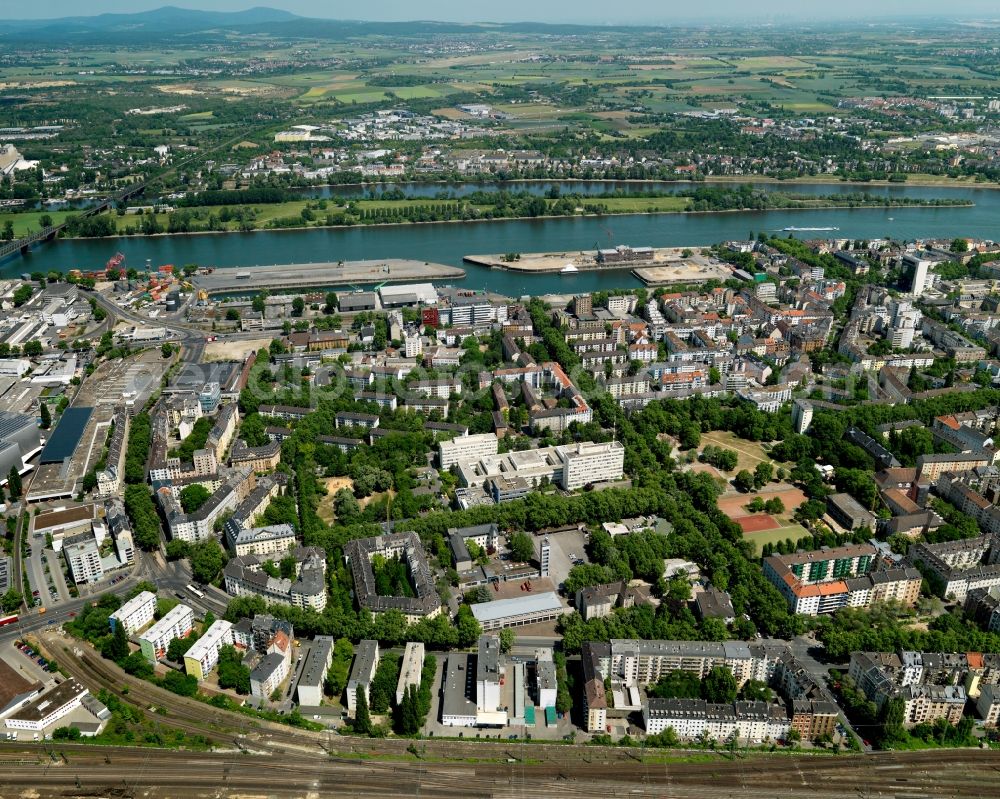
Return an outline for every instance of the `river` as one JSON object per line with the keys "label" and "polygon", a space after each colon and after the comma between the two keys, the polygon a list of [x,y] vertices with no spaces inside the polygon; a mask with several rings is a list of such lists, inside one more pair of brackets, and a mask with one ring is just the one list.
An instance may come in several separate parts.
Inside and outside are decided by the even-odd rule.
{"label": "river", "polygon": [[[0,264],[0,276],[8,277],[34,271],[100,268],[117,250],[125,254],[128,265],[142,269],[148,259],[152,265],[197,263],[204,266],[227,267],[384,258],[410,258],[465,267],[468,276],[457,285],[515,296],[588,291],[641,285],[628,271],[535,275],[497,271],[461,263],[463,255],[501,252],[576,251],[621,244],[663,246],[710,245],[727,239],[744,239],[753,232],[775,232],[787,227],[840,227],[839,234],[797,233],[798,237],[836,235],[860,239],[889,236],[898,239],[965,236],[1000,239],[1000,191],[988,189],[896,186],[862,187],[838,184],[760,184],[769,188],[814,195],[864,191],[893,197],[967,199],[977,204],[972,207],[916,207],[615,216],[341,228],[85,240],[63,240],[38,247],[25,257],[10,259]],[[539,192],[558,184],[562,191],[606,191],[613,187],[683,189],[690,184],[619,184],[603,181],[584,184],[551,182],[524,184]],[[474,185],[448,187],[419,184],[408,193],[427,194],[442,190],[473,190]]]}

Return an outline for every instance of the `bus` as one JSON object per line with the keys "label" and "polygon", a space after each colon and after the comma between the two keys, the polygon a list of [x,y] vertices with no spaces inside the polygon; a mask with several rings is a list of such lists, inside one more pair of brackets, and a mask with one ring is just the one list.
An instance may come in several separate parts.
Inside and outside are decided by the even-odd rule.
{"label": "bus", "polygon": [[16,623],[19,618],[17,615],[9,615],[0,617],[0,627]]}
{"label": "bus", "polygon": [[204,598],[205,594],[192,584],[188,584],[186,587],[187,590],[200,599]]}

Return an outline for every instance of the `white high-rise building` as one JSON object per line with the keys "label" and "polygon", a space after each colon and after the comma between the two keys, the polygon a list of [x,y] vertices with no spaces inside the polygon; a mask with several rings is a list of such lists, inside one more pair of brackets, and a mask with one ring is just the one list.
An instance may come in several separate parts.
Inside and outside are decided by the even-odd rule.
{"label": "white high-rise building", "polygon": [[422,338],[417,331],[407,331],[403,337],[405,358],[414,358],[418,357],[422,354],[423,350]]}
{"label": "white high-rise building", "polygon": [[911,254],[907,254],[903,256],[903,262],[905,266],[913,268],[913,277],[911,287],[911,294],[918,298],[931,283],[929,272],[931,264],[931,261],[919,257]]}
{"label": "white high-rise building", "polygon": [[811,424],[813,416],[813,405],[806,400],[798,399],[793,403],[792,410],[792,419],[795,432],[799,434],[804,434],[808,429]]}

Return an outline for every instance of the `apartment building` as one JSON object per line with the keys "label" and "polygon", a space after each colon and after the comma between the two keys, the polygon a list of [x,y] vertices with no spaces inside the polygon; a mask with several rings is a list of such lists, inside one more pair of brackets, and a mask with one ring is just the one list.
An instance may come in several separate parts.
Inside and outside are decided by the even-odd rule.
{"label": "apartment building", "polygon": [[106,467],[97,473],[97,497],[102,498],[109,498],[118,495],[122,489],[130,423],[130,416],[123,406],[116,410],[112,423],[113,427],[108,443],[108,451],[105,461]]}
{"label": "apartment building", "polygon": [[643,705],[643,721],[648,735],[654,735],[671,728],[679,739],[687,741],[703,738],[723,742],[734,739],[743,744],[757,744],[786,737],[791,725],[786,712],[780,706],[763,702],[735,702],[731,704],[716,704],[698,699],[649,699]]}
{"label": "apartment building", "polygon": [[607,731],[607,717],[608,705],[604,674],[602,670],[602,664],[611,662],[611,646],[606,642],[584,642],[581,647],[581,656],[584,685],[582,693],[584,726],[587,731],[593,733],[603,733]]}
{"label": "apartment building", "polygon": [[498,451],[498,437],[493,433],[478,434],[461,436],[439,442],[439,458],[441,469],[447,469],[460,462],[478,460],[483,457],[496,456]]}
{"label": "apartment building", "polygon": [[[373,613],[397,610],[404,614],[410,624],[425,618],[433,618],[442,612],[442,607],[432,571],[422,544],[414,532],[399,533],[349,541],[344,548],[344,556],[353,576],[355,589],[355,598],[359,606]],[[416,597],[380,595],[376,589],[372,561],[376,555],[388,559],[397,558],[403,560],[408,564],[410,576]]]}
{"label": "apartment building", "polygon": [[223,461],[225,454],[235,435],[239,419],[238,406],[234,403],[221,405],[215,423],[210,431],[206,444],[207,448],[212,449],[218,461]]}
{"label": "apartment building", "polygon": [[112,633],[119,622],[124,626],[126,633],[130,636],[153,621],[157,605],[156,595],[148,591],[143,591],[126,602],[117,610],[109,616],[109,622]]}
{"label": "apartment building", "polygon": [[142,653],[150,662],[154,663],[165,655],[170,642],[176,638],[184,638],[190,633],[193,627],[193,612],[191,608],[183,604],[179,604],[170,610],[139,637],[140,646]]}
{"label": "apartment building", "polygon": [[185,670],[187,674],[193,676],[199,681],[203,681],[215,668],[219,659],[219,653],[222,647],[233,644],[232,623],[219,619],[214,622],[192,646],[184,655]]}
{"label": "apartment building", "polygon": [[214,525],[226,513],[236,508],[251,492],[257,483],[253,470],[243,467],[233,471],[204,504],[192,513],[185,513],[176,494],[180,492],[174,487],[165,486],[158,489],[156,495],[164,513],[171,537],[193,544],[215,536]]}
{"label": "apartment building", "polygon": [[69,568],[74,583],[80,585],[99,580],[103,577],[104,571],[99,546],[95,536],[91,533],[82,533],[63,539],[62,546],[63,555]]}
{"label": "apartment building", "polygon": [[234,468],[245,466],[254,472],[263,473],[273,471],[281,461],[281,444],[276,441],[270,441],[266,444],[256,447],[251,447],[241,440],[237,440],[233,446],[230,455],[230,463]]}
{"label": "apartment building", "polygon": [[320,706],[324,696],[324,682],[331,664],[335,643],[335,639],[329,636],[317,636],[312,642],[296,687],[296,694],[299,705],[312,706]]}
{"label": "apartment building", "polygon": [[632,607],[635,603],[636,593],[630,589],[625,581],[619,581],[612,583],[587,587],[578,591],[575,598],[575,608],[585,620],[610,616],[614,609]]}
{"label": "apartment building", "polygon": [[400,672],[396,690],[396,704],[400,705],[407,690],[411,688],[419,691],[425,656],[425,645],[420,642],[407,642],[400,666]]}
{"label": "apartment building", "polygon": [[900,653],[881,653],[859,652],[852,653],[849,674],[861,691],[879,707],[889,698],[900,698],[904,705],[904,723],[911,725],[934,721],[943,718],[954,724],[960,720],[968,697],[978,698],[986,687],[1000,684],[1000,655],[975,653],[928,653],[904,651]]}
{"label": "apartment building", "polygon": [[770,668],[768,655],[760,652],[753,652],[747,643],[736,641],[718,642],[611,639],[609,661],[601,663],[602,673],[606,679],[616,680],[626,685],[648,685],[654,683],[662,676],[676,670],[690,672],[703,679],[713,667],[719,666],[730,669],[739,686],[751,679],[764,680]]}
{"label": "apartment building", "polygon": [[263,570],[263,565],[269,558],[252,555],[233,557],[223,570],[226,592],[234,596],[260,596],[267,601],[322,612],[326,605],[327,599],[325,579],[326,567],[326,553],[321,549],[313,547],[296,547],[286,552],[296,560],[296,576],[294,580],[282,577],[272,577]]}
{"label": "apartment building", "polygon": [[921,581],[919,570],[909,567],[865,571],[875,566],[875,550],[867,544],[786,556],[773,556],[764,560],[764,574],[781,592],[793,612],[808,615],[831,613],[842,607],[868,607],[875,603],[892,601],[911,606],[918,600]]}
{"label": "apartment building", "polygon": [[357,690],[361,689],[370,707],[370,688],[380,657],[378,642],[373,640],[362,640],[355,649],[355,656],[346,690],[347,696],[348,714],[353,717],[356,713],[357,703]]}
{"label": "apartment building", "polygon": [[931,582],[932,588],[941,598],[949,598],[964,604],[970,591],[983,588],[987,589],[1000,585],[1000,535],[984,535],[976,538],[932,544],[921,542],[911,545],[907,555],[908,560],[933,575]]}
{"label": "apartment building", "polygon": [[980,452],[944,454],[934,454],[922,455],[917,458],[918,480],[936,482],[940,476],[946,472],[953,472],[958,473],[970,471],[993,464],[995,457],[995,451],[982,451]]}
{"label": "apartment building", "polygon": [[263,657],[260,661],[250,672],[250,692],[253,697],[260,699],[268,699],[281,685],[289,674],[290,666],[289,661],[279,653],[271,652]]}
{"label": "apartment building", "polygon": [[790,729],[798,732],[802,741],[812,741],[825,736],[834,736],[840,711],[838,706],[834,703],[829,701],[806,699],[794,699],[789,703],[790,717]]}
{"label": "apartment building", "polygon": [[226,540],[229,548],[238,557],[252,555],[262,557],[274,556],[274,559],[279,559],[295,546],[296,542],[294,530],[289,524],[279,524],[247,529],[239,528],[235,526],[227,526],[226,533]]}

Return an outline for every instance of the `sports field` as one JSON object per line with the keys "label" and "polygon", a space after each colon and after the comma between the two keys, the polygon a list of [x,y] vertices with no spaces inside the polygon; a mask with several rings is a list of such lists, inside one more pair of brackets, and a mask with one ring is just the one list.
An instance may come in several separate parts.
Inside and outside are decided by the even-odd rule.
{"label": "sports field", "polygon": [[771,516],[767,514],[754,514],[756,515],[743,516],[735,519],[745,535],[780,528],[779,523]]}

